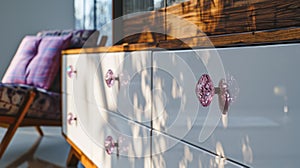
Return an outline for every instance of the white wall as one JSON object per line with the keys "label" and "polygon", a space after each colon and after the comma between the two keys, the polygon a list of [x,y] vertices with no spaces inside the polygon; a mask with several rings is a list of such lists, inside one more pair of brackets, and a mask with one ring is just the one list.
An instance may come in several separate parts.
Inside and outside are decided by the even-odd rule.
{"label": "white wall", "polygon": [[0,78],[1,80],[20,42],[25,35],[33,34],[33,35],[42,30],[61,29],[74,29],[74,0],[2,0],[0,3]]}

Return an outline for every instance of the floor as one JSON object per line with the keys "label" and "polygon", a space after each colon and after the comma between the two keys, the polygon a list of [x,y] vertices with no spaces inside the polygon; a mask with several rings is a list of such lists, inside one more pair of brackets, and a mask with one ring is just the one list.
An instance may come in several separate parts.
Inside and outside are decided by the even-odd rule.
{"label": "floor", "polygon": [[[28,167],[33,168],[37,167],[38,168],[42,167],[47,168],[57,168],[66,167],[66,161],[67,157],[70,147],[63,137],[61,131],[61,127],[41,127],[44,133],[44,137],[40,137],[37,132],[32,126],[27,128],[19,128],[12,141],[9,145],[6,151],[0,161],[0,168],[26,168]],[[6,129],[0,127],[0,138],[2,139],[6,130]]]}

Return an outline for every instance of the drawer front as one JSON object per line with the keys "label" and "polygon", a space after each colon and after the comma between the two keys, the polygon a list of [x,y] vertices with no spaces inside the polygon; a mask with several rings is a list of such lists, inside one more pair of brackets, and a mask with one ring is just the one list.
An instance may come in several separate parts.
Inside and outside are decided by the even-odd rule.
{"label": "drawer front", "polygon": [[153,132],[152,141],[153,139],[152,148],[153,153],[152,156],[152,168],[180,168],[184,167],[186,168],[207,167],[211,168],[216,167],[221,168],[223,167],[230,168],[245,167],[239,164],[230,162],[224,158],[224,152],[221,145],[219,144],[218,154],[213,154],[209,152],[190,145],[188,144],[162,134],[161,133]]}
{"label": "drawer front", "polygon": [[[75,106],[73,97],[69,95],[64,98],[65,105],[63,115],[63,132],[93,163],[99,167],[113,167],[117,166],[126,167],[133,167],[135,166],[140,167],[150,164],[150,130],[147,128],[130,121],[114,113],[103,110],[95,104],[92,104],[86,101],[82,101],[80,104]],[[110,144],[112,148],[105,148],[109,146]]]}
{"label": "drawer front", "polygon": [[[95,162],[98,167],[144,167],[150,165],[150,160],[151,152],[150,148],[151,146],[150,129],[129,121],[125,119],[112,114],[106,113],[102,113],[101,116],[102,119],[98,118],[98,123],[93,126],[94,132],[90,134],[94,137],[90,137],[95,140],[92,146],[93,152],[93,156],[91,159]],[[106,147],[110,144],[114,145],[115,142],[115,148],[111,151],[105,150],[105,143]]]}
{"label": "drawer front", "polygon": [[80,54],[76,55],[65,55],[63,58],[63,69],[62,73],[63,81],[63,92],[74,97],[75,104],[78,105],[83,101],[87,101],[87,102],[96,104],[96,97],[98,93],[105,94],[102,83],[99,84],[99,80],[98,76],[103,74],[99,74],[98,69],[100,65],[101,59],[101,55],[97,54]]}
{"label": "drawer front", "polygon": [[[300,81],[298,77],[300,57],[300,44],[287,44],[281,45],[229,48],[214,50],[204,50],[169,52],[160,52],[154,53],[153,64],[157,66],[157,70],[154,74],[154,87],[162,93],[153,92],[153,104],[157,117],[153,120],[154,129],[160,130],[216,153],[221,143],[226,157],[246,165],[257,167],[295,167],[300,163],[298,159],[299,153],[296,147],[300,145],[300,135],[297,130],[297,126],[300,120],[298,101]],[[208,74],[214,87],[218,87],[221,80],[225,78],[227,84],[230,97],[228,112],[224,111],[224,102],[220,94],[214,94],[209,105],[203,107],[196,94],[196,86],[198,81],[203,74]],[[161,107],[155,104],[164,104]]]}
{"label": "drawer front", "polygon": [[[201,52],[185,51],[170,51],[166,52],[154,52],[153,57],[153,129],[164,132],[181,139],[185,137],[194,125],[198,125],[200,123],[196,123],[197,118],[205,118],[208,113],[216,110],[219,112],[218,108],[216,109],[211,109],[202,107],[195,93],[196,86],[199,74],[205,74],[209,73],[214,76],[212,79],[221,79],[225,77],[224,69],[221,65],[221,60],[216,57],[217,52],[206,51],[202,53]],[[211,107],[217,107],[217,99],[212,99]],[[208,56],[213,55],[212,60],[208,62]],[[218,118],[214,117],[215,122],[219,122],[219,118]],[[211,72],[208,72],[206,66],[210,67]],[[197,134],[199,134],[202,127],[199,128]],[[194,140],[198,143],[198,138]],[[217,113],[220,118],[221,114]],[[219,65],[213,66],[215,63]],[[204,61],[207,61],[206,65]],[[217,80],[214,81],[215,84]]]}
{"label": "drawer front", "polygon": [[74,103],[74,100],[72,96],[64,94],[63,97],[63,106],[64,104],[63,111],[63,134],[69,138],[87,157],[92,157],[92,150],[91,145],[92,141],[86,133],[85,128],[84,130],[84,125],[79,118],[79,112],[76,107]]}
{"label": "drawer front", "polygon": [[106,112],[100,109],[96,105],[92,104],[87,104],[88,110],[87,110],[89,114],[85,114],[89,118],[83,123],[85,132],[88,136],[92,143],[90,143],[92,151],[92,157],[89,158],[99,167],[143,167],[150,164],[150,145],[151,141],[149,129],[140,125],[130,121],[111,112]]}
{"label": "drawer front", "polygon": [[[151,114],[151,67],[150,69],[151,61],[151,52],[130,52],[91,54],[82,54],[78,57],[75,55],[64,56],[64,89],[68,94],[72,94],[74,96],[76,105],[80,104],[83,101],[87,101],[88,103],[95,104],[104,110],[118,113],[132,120],[137,121],[145,125],[150,126]],[[68,71],[71,71],[70,64],[75,72],[73,79]]]}
{"label": "drawer front", "polygon": [[96,104],[100,107],[109,111],[118,113],[125,116],[131,120],[137,121],[145,125],[150,126],[151,116],[151,52],[145,51],[141,51],[139,52],[132,52],[112,53],[100,54],[101,60],[98,69],[98,73],[97,80],[94,87]]}

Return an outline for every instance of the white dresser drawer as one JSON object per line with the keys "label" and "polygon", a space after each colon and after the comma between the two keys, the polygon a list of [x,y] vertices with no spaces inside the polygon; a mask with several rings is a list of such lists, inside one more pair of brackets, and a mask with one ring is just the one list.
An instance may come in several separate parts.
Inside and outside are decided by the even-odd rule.
{"label": "white dresser drawer", "polygon": [[[99,74],[99,86],[103,85],[105,95],[96,94],[96,101],[99,106],[110,111],[119,113],[124,116],[132,120],[137,121],[145,125],[150,126],[151,116],[151,51],[139,51],[137,52],[106,53],[101,54],[101,62],[98,70]],[[114,82],[112,86],[109,85],[107,80],[107,74],[110,70],[115,78]]]}
{"label": "white dresser drawer", "polygon": [[[114,113],[101,110],[97,105],[82,101],[79,105],[75,105],[71,96],[65,96],[69,98],[64,99],[67,105],[64,109],[63,116],[63,133],[96,165],[99,167],[114,167],[118,166],[127,167],[142,167],[145,165],[150,165],[150,145],[151,141],[150,134],[150,129],[137,124],[115,114]],[[108,136],[112,138],[112,145],[116,146],[114,148],[106,148],[105,143],[106,145]],[[109,149],[109,151],[105,150]]]}
{"label": "white dresser drawer", "polygon": [[[218,54],[215,52],[206,52],[201,51],[197,52],[189,50],[184,50],[180,51],[170,51],[154,52],[153,55],[153,129],[160,131],[165,132],[178,138],[184,138],[194,125],[197,117],[205,117],[210,109],[201,106],[196,96],[195,91],[198,75],[204,74],[208,73],[202,59],[206,59],[205,56],[209,56],[209,54]],[[217,65],[215,70],[213,67],[216,78],[223,78],[226,74]],[[217,58],[215,62],[221,62]],[[194,140],[198,143],[198,138]],[[199,134],[201,129],[200,127],[198,134]]]}
{"label": "white dresser drawer", "polygon": [[[107,113],[108,114],[102,114],[104,119],[98,119],[98,122],[95,122],[94,126],[95,130],[91,138],[95,141],[92,144],[92,156],[91,160],[99,167],[129,167],[127,168],[136,167],[149,167],[151,158],[151,144],[150,129],[142,126],[120,117],[116,115]],[[110,155],[106,149],[105,151],[105,144],[108,146],[110,143],[115,146],[115,147]],[[111,139],[111,141],[108,140]]]}
{"label": "white dresser drawer", "polygon": [[97,94],[101,93],[105,95],[103,85],[101,80],[99,84],[99,75],[102,75],[98,70],[100,66],[101,58],[101,54],[78,54],[74,55],[67,55],[63,56],[63,69],[62,73],[63,79],[63,92],[74,97],[75,104],[80,104],[81,101],[85,101],[96,104],[96,98]]}
{"label": "white dresser drawer", "polygon": [[[151,51],[140,51],[138,52],[129,52],[107,53],[90,54],[70,55],[64,56],[63,63],[64,70],[63,75],[63,91],[74,96],[75,104],[79,104],[83,101],[87,101],[89,103],[97,105],[100,109],[118,113],[132,120],[137,121],[145,125],[150,126],[151,116]],[[74,72],[74,73],[67,72],[69,71]]]}
{"label": "white dresser drawer", "polygon": [[[287,44],[285,45],[255,46],[251,47],[226,48],[216,50],[206,49],[194,51],[184,51],[154,52],[153,60],[154,70],[154,86],[156,90],[153,94],[154,119],[153,124],[154,129],[162,131],[184,140],[190,143],[216,153],[219,145],[223,148],[225,157],[252,167],[297,167],[300,163],[299,158],[299,152],[297,148],[300,144],[300,134],[297,129],[300,118],[299,108],[300,80],[298,73],[300,72],[300,44]],[[231,96],[238,90],[237,98],[230,103],[228,113],[222,114],[217,93],[213,96],[212,101],[207,107],[202,107],[195,93],[197,82],[201,75],[208,74],[216,88],[221,79],[226,77],[227,82],[233,78],[227,77],[227,72],[234,78],[237,85],[229,88]]]}

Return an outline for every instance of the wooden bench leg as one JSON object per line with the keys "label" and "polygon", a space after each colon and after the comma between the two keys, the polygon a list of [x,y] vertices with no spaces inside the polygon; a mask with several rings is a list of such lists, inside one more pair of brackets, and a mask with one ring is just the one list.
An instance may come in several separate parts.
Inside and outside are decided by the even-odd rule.
{"label": "wooden bench leg", "polygon": [[27,98],[27,102],[26,99],[24,104],[20,106],[20,109],[13,124],[11,124],[6,132],[6,133],[1,142],[0,149],[0,159],[1,159],[4,153],[17,129],[22,122],[22,121],[24,118],[34,99],[35,95],[34,91],[30,91],[28,96]]}
{"label": "wooden bench leg", "polygon": [[77,167],[79,160],[77,155],[78,155],[76,151],[71,147],[71,148],[68,155],[67,162],[67,167]]}
{"label": "wooden bench leg", "polygon": [[40,136],[44,136],[44,134],[41,128],[39,127],[41,126],[37,126],[35,127],[38,132]]}

